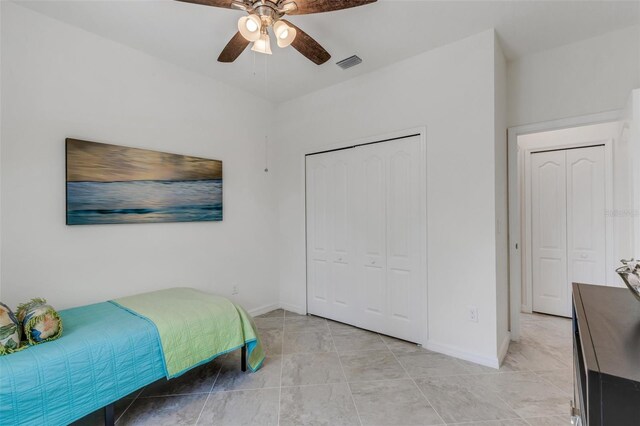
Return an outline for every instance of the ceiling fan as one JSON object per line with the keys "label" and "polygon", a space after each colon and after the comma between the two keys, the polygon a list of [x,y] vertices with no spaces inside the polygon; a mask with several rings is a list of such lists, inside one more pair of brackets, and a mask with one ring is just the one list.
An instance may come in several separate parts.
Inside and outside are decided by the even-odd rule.
{"label": "ceiling fan", "polygon": [[251,42],[253,42],[252,51],[272,55],[268,28],[271,28],[276,37],[278,46],[282,48],[292,45],[299,52],[317,65],[323,64],[329,60],[331,56],[319,43],[295,25],[282,18],[286,15],[300,15],[332,11],[360,6],[376,2],[378,0],[177,0],[184,2],[210,6],[241,10],[247,12],[248,16],[242,16],[238,22],[238,31],[225,47],[219,56],[218,61],[227,63],[235,61]]}

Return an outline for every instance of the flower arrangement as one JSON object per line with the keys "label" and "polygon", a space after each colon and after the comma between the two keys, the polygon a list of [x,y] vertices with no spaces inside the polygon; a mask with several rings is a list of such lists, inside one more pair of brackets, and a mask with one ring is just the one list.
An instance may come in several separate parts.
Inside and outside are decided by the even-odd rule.
{"label": "flower arrangement", "polygon": [[632,292],[637,299],[640,300],[640,260],[631,259],[629,260],[624,260],[624,259],[620,261],[624,266],[618,268],[616,271],[620,276],[623,280],[626,285]]}

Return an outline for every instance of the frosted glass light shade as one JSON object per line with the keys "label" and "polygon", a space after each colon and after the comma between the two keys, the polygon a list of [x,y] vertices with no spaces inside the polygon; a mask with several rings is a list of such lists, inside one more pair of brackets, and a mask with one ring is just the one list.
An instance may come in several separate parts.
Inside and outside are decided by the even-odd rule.
{"label": "frosted glass light shade", "polygon": [[256,15],[250,15],[241,17],[238,22],[238,29],[242,36],[247,40],[251,42],[254,42],[260,39],[262,22],[260,18]]}
{"label": "frosted glass light shade", "polygon": [[270,45],[270,39],[268,34],[262,34],[259,39],[255,41],[251,50],[260,53],[271,55],[272,53]]}
{"label": "frosted glass light shade", "polygon": [[277,42],[279,47],[283,48],[288,46],[295,40],[297,33],[296,29],[292,27],[281,21],[277,21],[273,26],[274,32],[276,36]]}

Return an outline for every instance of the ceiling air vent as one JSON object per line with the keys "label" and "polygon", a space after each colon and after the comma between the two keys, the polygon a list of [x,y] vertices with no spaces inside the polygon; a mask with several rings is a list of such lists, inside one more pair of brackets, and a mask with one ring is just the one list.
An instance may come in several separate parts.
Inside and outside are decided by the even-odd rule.
{"label": "ceiling air vent", "polygon": [[337,65],[344,70],[353,67],[362,63],[362,59],[356,55],[354,55],[338,62],[337,61]]}

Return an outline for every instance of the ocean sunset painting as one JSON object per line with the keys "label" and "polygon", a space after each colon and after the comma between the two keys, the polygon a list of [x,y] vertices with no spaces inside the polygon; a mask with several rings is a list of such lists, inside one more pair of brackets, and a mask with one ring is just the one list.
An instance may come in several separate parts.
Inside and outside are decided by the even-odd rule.
{"label": "ocean sunset painting", "polygon": [[223,181],[221,161],[73,139],[66,139],[66,225],[214,221],[221,221],[223,217]]}

